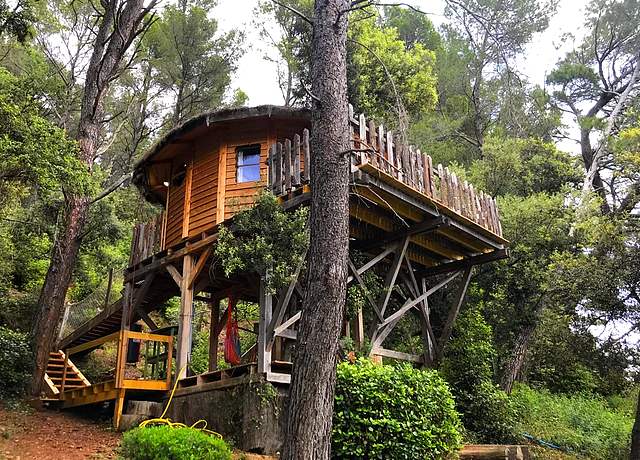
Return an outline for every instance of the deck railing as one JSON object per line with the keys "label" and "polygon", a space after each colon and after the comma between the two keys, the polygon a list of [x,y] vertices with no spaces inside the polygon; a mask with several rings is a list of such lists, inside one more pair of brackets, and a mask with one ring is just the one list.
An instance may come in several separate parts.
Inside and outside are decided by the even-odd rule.
{"label": "deck railing", "polygon": [[[394,138],[394,134],[372,120],[367,121],[363,113],[356,120],[351,105],[349,114],[352,148],[352,165],[357,168],[367,165],[373,168],[379,173],[390,177],[425,195],[437,204],[444,206],[498,235],[502,237],[502,231],[499,214],[495,199],[482,191],[477,190],[468,181],[458,178],[456,174],[441,164],[434,166],[432,158],[419,150]],[[292,140],[287,139],[269,146],[269,184],[274,194],[279,196],[295,190],[309,181],[309,162],[311,147],[309,143],[309,131],[304,129],[301,136],[296,134]]]}
{"label": "deck railing", "polygon": [[[115,382],[115,388],[122,389],[157,390],[170,390],[172,368],[173,336],[153,334],[126,330],[122,330],[65,350],[65,360],[76,354],[90,351],[110,343],[115,343],[115,366],[113,378]],[[129,362],[128,358],[135,357],[135,362]],[[62,387],[64,392],[65,381],[63,376]],[[131,352],[130,348],[136,346],[135,352]]]}
{"label": "deck railing", "polygon": [[153,217],[149,222],[135,224],[133,232],[133,236],[131,244],[129,266],[133,266],[164,249],[165,211]]}

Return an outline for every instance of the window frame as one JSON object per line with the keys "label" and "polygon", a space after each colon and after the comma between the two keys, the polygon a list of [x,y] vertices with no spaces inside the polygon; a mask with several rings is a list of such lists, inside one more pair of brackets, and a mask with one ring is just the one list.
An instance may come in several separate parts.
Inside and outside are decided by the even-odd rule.
{"label": "window frame", "polygon": [[[261,179],[261,173],[260,169],[261,163],[261,144],[248,144],[246,145],[238,146],[235,153],[236,165],[236,172],[235,177],[236,183],[242,183],[259,182]],[[258,178],[250,180],[240,180],[240,174],[241,170],[253,168],[253,167],[257,167],[257,173]],[[246,153],[251,153],[255,156],[255,151],[257,151],[257,162],[248,164],[241,164],[240,161],[241,155],[244,155]]]}

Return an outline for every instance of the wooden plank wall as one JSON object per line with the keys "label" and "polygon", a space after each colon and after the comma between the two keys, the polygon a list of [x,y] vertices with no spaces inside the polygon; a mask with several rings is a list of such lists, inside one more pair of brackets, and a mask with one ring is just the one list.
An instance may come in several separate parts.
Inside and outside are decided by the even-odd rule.
{"label": "wooden plank wall", "polygon": [[[254,136],[231,140],[226,143],[226,169],[224,203],[224,220],[228,219],[241,210],[251,206],[255,201],[260,192],[266,184],[267,174],[268,140],[265,133],[261,136]],[[236,179],[237,157],[237,147],[260,144],[260,171],[261,181],[238,183]]]}
{"label": "wooden plank wall", "polygon": [[170,184],[168,192],[168,200],[166,208],[167,218],[166,217],[165,247],[170,247],[178,242],[182,240],[183,223],[185,188],[185,183],[184,181],[179,185]]}
{"label": "wooden plank wall", "polygon": [[217,202],[218,180],[219,167],[218,154],[219,147],[216,143],[205,150],[197,152],[193,164],[193,170],[191,188],[191,198],[189,220],[189,227],[188,236],[194,236],[207,230],[215,225],[217,217]]}

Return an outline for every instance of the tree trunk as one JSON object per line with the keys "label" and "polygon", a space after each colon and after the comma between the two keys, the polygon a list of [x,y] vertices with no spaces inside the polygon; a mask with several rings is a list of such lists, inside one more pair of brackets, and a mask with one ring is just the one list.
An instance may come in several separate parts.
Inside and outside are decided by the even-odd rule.
{"label": "tree trunk", "polygon": [[[131,0],[124,2],[108,2],[97,31],[92,54],[87,71],[78,128],[78,156],[91,174],[99,144],[100,129],[104,116],[103,101],[109,85],[119,73],[122,59],[135,38],[140,33],[139,26],[147,11],[143,9],[143,0]],[[65,217],[62,229],[54,245],[52,257],[38,303],[40,308],[32,330],[32,343],[35,357],[34,370],[29,393],[34,397],[40,396],[49,356],[55,341],[55,336],[64,307],[65,299],[75,266],[82,236],[89,211],[90,197],[69,193],[65,201]]]}
{"label": "tree trunk", "polygon": [[52,351],[60,318],[63,312],[67,290],[70,283],[74,268],[80,243],[79,236],[85,224],[88,206],[88,197],[70,197],[66,205],[63,228],[54,245],[52,257],[38,303],[40,310],[32,330],[35,356],[35,364],[31,389],[32,396],[37,397],[40,393],[49,357],[49,352]]}
{"label": "tree trunk", "polygon": [[519,378],[527,353],[531,338],[535,330],[535,324],[532,324],[525,327],[520,333],[516,340],[510,361],[508,362],[502,379],[501,386],[504,391],[511,394],[511,392],[515,381]]}
{"label": "tree trunk", "polygon": [[350,155],[345,153],[349,148],[348,111],[346,72],[346,45],[347,13],[340,14],[349,8],[349,0],[316,0],[314,11],[314,26],[312,46],[312,92],[314,96],[314,108],[312,118],[311,199],[309,265],[290,394],[282,455],[282,460],[320,460],[329,459],[339,333],[343,320],[346,290],[348,247],[348,184]]}
{"label": "tree trunk", "polygon": [[638,404],[637,406],[635,420],[632,431],[632,436],[631,449],[630,453],[629,460],[640,460],[640,391],[638,397]]}

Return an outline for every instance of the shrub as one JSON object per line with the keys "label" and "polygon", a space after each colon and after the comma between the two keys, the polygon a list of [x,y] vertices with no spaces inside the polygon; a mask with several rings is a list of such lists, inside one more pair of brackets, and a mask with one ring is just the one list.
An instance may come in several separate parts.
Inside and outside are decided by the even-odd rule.
{"label": "shrub", "polygon": [[344,363],[338,365],[332,439],[332,454],[334,458],[347,459],[381,458],[398,459],[442,459],[460,448],[459,422],[452,397],[446,384],[436,371],[417,370],[406,364],[395,366],[379,366],[361,358],[355,365]]}
{"label": "shrub", "polygon": [[552,394],[546,390],[535,390],[521,384],[515,386],[512,396],[518,410],[520,423],[519,427],[522,432],[551,443],[571,452],[583,455],[593,460],[614,460],[627,458],[633,421],[633,415],[612,410],[605,400],[593,396]]}
{"label": "shrub", "polygon": [[507,395],[493,381],[493,364],[496,354],[493,344],[491,327],[486,323],[478,309],[473,308],[463,312],[457,321],[453,336],[446,349],[446,356],[441,368],[444,377],[449,383],[456,402],[456,407],[461,414],[462,422],[466,431],[465,437],[469,441],[487,443],[502,443],[514,441],[517,437],[515,426],[515,411]]}
{"label": "shrub", "polygon": [[0,359],[0,393],[1,396],[19,396],[23,392],[25,384],[28,382],[31,372],[32,356],[27,334],[19,332],[0,326],[0,350],[2,350],[2,359]]}
{"label": "shrub", "polygon": [[127,460],[194,460],[198,459],[213,460],[231,460],[231,450],[224,440],[207,434],[192,428],[173,428],[166,426],[151,427],[135,428],[124,434],[121,445],[121,455]]}

